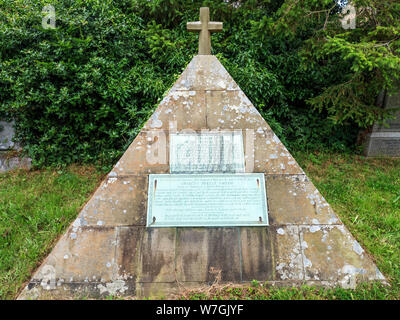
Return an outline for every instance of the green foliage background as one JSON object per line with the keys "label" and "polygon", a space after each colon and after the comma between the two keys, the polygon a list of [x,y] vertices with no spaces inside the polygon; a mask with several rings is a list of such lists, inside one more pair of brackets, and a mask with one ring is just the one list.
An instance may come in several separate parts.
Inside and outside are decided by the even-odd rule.
{"label": "green foliage background", "polygon": [[[242,2],[239,8],[231,4],[236,1],[132,0],[0,0],[0,112],[2,116],[16,118],[17,139],[24,145],[24,150],[36,166],[76,163],[99,163],[105,165],[113,164],[129,145],[162,98],[197,51],[198,35],[186,32],[186,21],[198,21],[199,7],[209,5],[212,20],[224,22],[224,32],[213,35],[213,52],[290,150],[329,149],[333,151],[355,150],[356,137],[360,127],[369,125],[356,117],[342,117],[342,121],[332,121],[332,109],[325,108],[319,99],[328,88],[346,81],[354,61],[343,58],[339,50],[310,50],[310,39],[321,40],[314,32],[325,17],[317,17],[304,21],[301,28],[291,30],[283,19],[294,18],[287,11],[289,1],[250,0]],[[42,7],[51,3],[56,9],[56,30],[42,28]],[[322,1],[325,8],[334,1]],[[318,58],[312,55],[319,52]]]}

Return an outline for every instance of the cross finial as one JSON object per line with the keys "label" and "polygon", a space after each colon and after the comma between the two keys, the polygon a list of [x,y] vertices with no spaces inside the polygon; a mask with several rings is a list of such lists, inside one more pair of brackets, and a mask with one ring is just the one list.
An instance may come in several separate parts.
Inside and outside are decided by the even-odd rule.
{"label": "cross finial", "polygon": [[192,22],[187,22],[187,30],[193,32],[200,32],[199,37],[199,50],[198,55],[211,55],[211,32],[217,32],[222,31],[223,26],[223,22],[216,22],[210,21],[209,11],[209,7],[200,7],[200,21]]}

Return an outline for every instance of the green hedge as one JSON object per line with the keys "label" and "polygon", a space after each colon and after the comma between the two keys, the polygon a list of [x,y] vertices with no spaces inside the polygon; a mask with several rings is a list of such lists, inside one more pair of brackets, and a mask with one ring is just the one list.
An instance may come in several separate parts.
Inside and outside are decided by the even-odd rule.
{"label": "green hedge", "polygon": [[[238,9],[224,1],[144,0],[50,0],[46,1],[24,0],[0,0],[0,114],[16,119],[17,139],[25,146],[24,150],[36,166],[65,164],[78,162],[110,165],[123,153],[162,98],[197,51],[197,35],[186,31],[186,22],[198,20],[200,6],[209,5],[213,21],[224,21],[224,32],[213,35],[213,51],[283,141],[293,150],[329,149],[335,151],[354,149],[358,127],[351,123],[335,126],[324,113],[316,113],[304,101],[317,95],[326,87],[341,79],[341,70],[348,66],[333,60],[328,64],[314,65],[312,70],[302,68],[299,51],[310,34],[306,27],[294,37],[270,35],[260,32],[265,17],[273,16],[283,1],[245,1]],[[41,24],[43,16],[41,12],[44,5],[51,3],[56,9],[56,29],[43,29]]]}

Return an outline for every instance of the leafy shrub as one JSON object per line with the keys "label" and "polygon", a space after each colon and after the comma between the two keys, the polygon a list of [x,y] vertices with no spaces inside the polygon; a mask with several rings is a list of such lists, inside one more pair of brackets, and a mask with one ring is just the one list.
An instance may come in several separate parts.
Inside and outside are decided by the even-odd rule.
{"label": "leafy shrub", "polygon": [[[224,22],[224,32],[213,35],[213,51],[280,137],[290,148],[295,150],[314,149],[348,150],[354,147],[358,126],[350,121],[334,125],[325,112],[316,113],[306,104],[305,100],[318,96],[325,87],[336,81],[344,64],[313,65],[307,69],[303,68],[300,50],[310,35],[307,30],[300,32],[296,37],[263,32],[265,17],[273,17],[283,1],[246,1],[238,8],[232,5],[234,1],[134,0],[54,0],[50,1],[28,0],[0,0],[0,115],[15,118],[17,138],[24,146],[24,150],[36,166],[68,164],[75,162],[113,164],[129,145],[168,89],[174,82],[197,50],[197,35],[186,32],[186,22],[198,20],[199,6],[210,6],[212,20]],[[42,7],[50,2],[56,9],[56,29],[42,29]]]}

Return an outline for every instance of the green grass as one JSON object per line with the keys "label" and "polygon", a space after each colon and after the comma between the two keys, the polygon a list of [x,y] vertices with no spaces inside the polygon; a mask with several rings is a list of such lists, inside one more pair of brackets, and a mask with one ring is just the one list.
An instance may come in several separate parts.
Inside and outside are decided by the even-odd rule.
{"label": "green grass", "polygon": [[[253,281],[249,286],[239,286],[217,287],[212,290],[185,293],[179,298],[186,299],[366,299],[400,299],[400,160],[380,159],[367,159],[361,156],[342,154],[315,154],[299,153],[294,156],[311,179],[355,237],[373,257],[379,268],[390,281],[391,287],[386,287],[379,284],[363,284],[354,290],[317,288],[303,286],[299,288],[275,288]],[[74,166],[64,170],[20,171],[0,175],[0,299],[14,299],[23,285],[50,251],[55,242],[77,215],[80,209],[101,180],[102,174],[94,168]]]}
{"label": "green grass", "polygon": [[303,286],[299,288],[294,287],[284,288],[276,288],[261,284],[256,287],[251,286],[243,287],[237,287],[227,286],[216,289],[207,289],[207,293],[197,291],[193,292],[189,292],[181,296],[180,299],[187,300],[276,300],[385,300],[396,299],[396,292],[389,288],[377,283],[364,284],[354,290],[338,288],[330,288]]}
{"label": "green grass", "polygon": [[50,251],[55,242],[77,215],[80,207],[84,204],[99,182],[101,175],[95,169],[88,167],[72,167],[63,170],[21,171],[0,174],[0,299],[14,299],[23,283],[29,280],[31,274]]}

